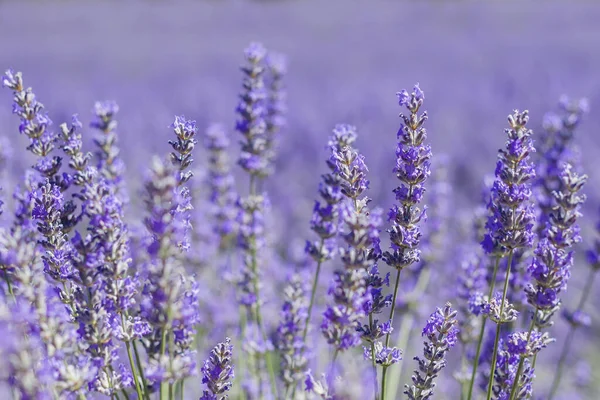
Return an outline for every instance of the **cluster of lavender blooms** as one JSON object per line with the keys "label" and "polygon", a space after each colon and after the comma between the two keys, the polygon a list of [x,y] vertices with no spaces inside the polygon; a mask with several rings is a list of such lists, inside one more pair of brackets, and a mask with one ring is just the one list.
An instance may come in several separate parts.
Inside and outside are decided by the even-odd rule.
{"label": "cluster of lavender blooms", "polygon": [[[561,99],[559,113],[544,116],[542,141],[536,146],[527,111],[510,113],[504,149],[500,149],[492,182],[486,186],[481,206],[467,217],[460,234],[447,206],[451,192],[448,159],[431,151],[426,126],[425,95],[419,84],[397,93],[401,122],[391,154],[396,160],[383,184],[396,198],[387,215],[369,199],[370,175],[357,126],[337,123],[324,147],[328,151],[308,226],[312,232],[301,257],[290,257],[287,244],[270,235],[276,210],[269,200],[269,180],[278,172],[278,145],[287,129],[286,57],[254,42],[244,52],[241,89],[231,129],[240,134],[239,154],[232,149],[228,126],[217,122],[204,127],[181,115],[168,126],[173,135],[163,153],[150,159],[138,198],[131,198],[117,132],[119,107],[114,101],[95,102],[86,127],[76,114],[54,132],[52,121],[31,88],[26,88],[21,73],[8,70],[1,78],[2,86],[13,92],[13,110],[34,163],[14,191],[10,213],[0,201],[0,210],[9,220],[0,230],[0,331],[1,381],[15,399],[231,399],[427,399],[442,398],[515,400],[559,395],[576,330],[590,327],[593,318],[585,310],[600,263],[600,240],[585,254],[591,271],[575,307],[566,300],[568,282],[577,264],[578,244],[586,239],[579,224],[587,197],[581,192],[588,178],[580,164],[575,135],[588,108],[587,102]],[[536,368],[544,367],[551,347],[561,348],[550,389],[536,379]],[[129,214],[134,206],[143,206],[143,221],[130,220]],[[555,341],[557,324],[569,329],[565,341]],[[411,376],[402,373],[406,357],[416,365]],[[450,234],[462,235],[460,246],[451,247]],[[423,330],[412,329],[417,318],[424,318]],[[454,376],[456,384],[443,375]]]}

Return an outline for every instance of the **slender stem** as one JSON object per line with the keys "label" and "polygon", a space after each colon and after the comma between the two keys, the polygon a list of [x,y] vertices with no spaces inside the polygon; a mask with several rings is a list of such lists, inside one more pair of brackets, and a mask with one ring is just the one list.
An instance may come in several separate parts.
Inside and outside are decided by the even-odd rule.
{"label": "slender stem", "polygon": [[6,271],[4,271],[3,274],[3,276],[7,286],[8,293],[12,296],[13,300],[17,301],[16,300],[13,290],[10,280]]}
{"label": "slender stem", "polygon": [[[577,327],[571,324],[566,338],[564,344],[556,369],[551,390],[547,400],[551,400],[556,395],[562,376],[564,365],[566,358],[569,353],[572,341]],[[582,310],[591,292],[596,272],[595,268],[591,268],[579,302],[575,312]]]}
{"label": "slender stem", "polygon": [[[397,349],[406,349],[414,326],[415,316],[411,313],[410,313],[403,317],[399,329],[398,334]],[[402,380],[403,368],[405,364],[403,361],[402,363],[398,363],[397,372],[395,373],[396,379],[391,380],[387,386],[387,390],[389,395],[388,398],[397,399],[399,384]]]}
{"label": "slender stem", "polygon": [[[315,275],[312,284],[311,295],[304,327],[302,339],[304,344],[305,343],[312,311],[314,304],[315,297],[318,284],[322,261],[320,258],[317,264]],[[324,239],[321,239],[319,246],[319,255],[322,251],[324,246]]]}
{"label": "slender stem", "polygon": [[[489,382],[487,396],[487,400],[491,400],[494,377],[497,357],[500,336],[501,322],[502,321],[498,321],[496,329],[496,337],[495,337],[493,354],[492,358]],[[502,318],[504,311],[504,304],[507,296],[507,292],[508,288],[512,262],[513,258],[514,250],[511,249],[508,256],[507,267],[504,284],[502,300],[500,306],[500,313],[499,317]]]}
{"label": "slender stem", "polygon": [[573,340],[576,329],[576,326],[571,326],[565,340],[565,344],[562,350],[559,360],[557,364],[556,371],[554,377],[552,386],[550,392],[548,396],[548,400],[552,400],[556,394],[561,380],[563,371],[565,364],[566,359],[569,353],[569,349],[571,344]]}
{"label": "slender stem", "polygon": [[[378,391],[377,366],[376,361],[375,344],[372,340],[370,345],[371,349],[372,367],[373,372],[374,394],[374,399],[376,400],[379,398]],[[373,328],[373,317],[372,313],[369,313],[369,326],[372,331]]]}
{"label": "slender stem", "polygon": [[[477,347],[472,369],[471,378],[468,391],[467,400],[471,400],[473,392],[474,384],[483,342],[483,338],[484,336],[487,319],[484,315],[481,325]],[[490,282],[490,286],[488,294],[488,299],[491,299],[495,285],[498,270],[501,257],[496,257],[492,278]]]}
{"label": "slender stem", "polygon": [[[401,269],[398,269],[397,272],[395,283],[390,313],[389,319],[391,324],[393,324],[393,319],[396,306],[397,297],[400,279]],[[390,336],[390,332],[389,331],[386,335],[385,346],[389,347]]]}
{"label": "slender stem", "polygon": [[143,396],[139,381],[137,378],[137,374],[135,364],[133,360],[131,349],[131,344],[127,340],[126,345],[126,347],[127,353],[131,368],[136,391],[137,393],[138,399],[143,399]]}
{"label": "slender stem", "polygon": [[141,378],[144,391],[144,398],[149,399],[149,395],[147,391],[147,383],[144,374],[140,356],[137,347],[135,340],[131,342],[133,347],[135,357],[139,370],[140,376]]}
{"label": "slender stem", "polygon": [[126,400],[130,400],[130,398],[126,390],[124,389],[121,390],[121,391]]}
{"label": "slender stem", "polygon": [[386,388],[386,378],[388,366],[384,366],[382,370],[381,392],[381,400],[385,400]]}
{"label": "slender stem", "polygon": [[[519,385],[520,378],[524,364],[526,356],[521,356],[520,359],[514,381],[511,391],[510,395],[509,400],[513,400],[515,397],[517,389]],[[527,340],[526,348],[528,347],[532,332],[535,324],[535,320],[537,315],[538,310],[536,306],[536,309],[530,325],[528,333]]]}

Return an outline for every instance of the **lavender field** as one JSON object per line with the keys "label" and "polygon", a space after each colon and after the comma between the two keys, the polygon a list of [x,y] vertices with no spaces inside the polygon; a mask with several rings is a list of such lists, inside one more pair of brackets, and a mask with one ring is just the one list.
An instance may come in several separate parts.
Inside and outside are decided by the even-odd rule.
{"label": "lavender field", "polygon": [[427,399],[599,399],[600,315],[594,277],[600,266],[600,115],[595,111],[600,103],[600,7],[591,2],[492,2],[242,1],[171,2],[0,2],[0,274],[0,398],[27,399]]}

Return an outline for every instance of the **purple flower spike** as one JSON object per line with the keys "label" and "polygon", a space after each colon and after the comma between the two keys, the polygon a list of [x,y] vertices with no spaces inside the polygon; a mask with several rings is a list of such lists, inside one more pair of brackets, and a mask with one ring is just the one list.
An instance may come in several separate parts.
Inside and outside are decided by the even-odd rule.
{"label": "purple flower spike", "polygon": [[419,364],[419,368],[412,377],[413,385],[411,386],[405,385],[405,393],[409,400],[426,400],[432,397],[435,386],[434,380],[442,369],[446,366],[446,362],[445,358],[448,352],[457,343],[459,330],[456,326],[458,322],[456,319],[457,312],[451,308],[451,304],[447,303],[443,309],[438,308],[430,317],[423,330],[422,335],[427,337],[428,341],[424,343],[424,357],[414,357]]}
{"label": "purple flower spike", "polygon": [[509,127],[506,131],[508,138],[505,149],[500,151],[495,173],[496,178],[491,190],[491,197],[488,208],[490,214],[486,226],[487,232],[481,244],[486,253],[501,256],[515,249],[528,248],[532,246],[534,236],[533,225],[535,218],[533,208],[529,201],[531,194],[531,182],[535,176],[535,172],[530,160],[530,154],[535,151],[531,137],[532,131],[526,127],[529,118],[528,111],[520,112],[516,110],[508,117]]}
{"label": "purple flower spike", "polygon": [[230,390],[234,376],[233,355],[233,347],[229,338],[226,338],[225,342],[219,343],[211,352],[209,357],[205,362],[202,368],[202,383],[206,384],[208,388],[199,399],[201,400],[225,400],[229,397],[225,394]]}
{"label": "purple flower spike", "polygon": [[397,270],[401,270],[420,261],[420,252],[418,248],[421,236],[419,223],[425,215],[425,211],[416,206],[421,202],[425,190],[424,183],[431,174],[430,167],[431,150],[429,146],[424,144],[427,137],[427,132],[423,125],[427,119],[427,111],[418,114],[424,99],[423,93],[417,84],[410,95],[405,89],[398,94],[399,104],[408,110],[409,115],[399,114],[402,121],[398,134],[398,145],[396,151],[397,162],[394,171],[401,185],[393,190],[399,203],[390,210],[389,219],[393,226],[388,230],[392,244],[391,249],[383,254],[383,258],[386,263]]}

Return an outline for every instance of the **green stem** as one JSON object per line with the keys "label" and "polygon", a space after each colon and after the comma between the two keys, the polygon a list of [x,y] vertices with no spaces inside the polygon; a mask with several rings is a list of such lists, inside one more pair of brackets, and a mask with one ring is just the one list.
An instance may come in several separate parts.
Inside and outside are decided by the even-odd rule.
{"label": "green stem", "polygon": [[[322,261],[320,258],[317,265],[315,274],[312,285],[310,300],[308,308],[307,315],[304,328],[302,337],[303,343],[305,343],[308,331],[309,324],[311,317],[312,309],[313,309],[316,291],[318,284]],[[319,255],[322,251],[324,246],[324,239],[321,239],[319,246]]]}
{"label": "green stem", "polygon": [[131,349],[131,345],[130,342],[126,342],[126,349],[132,372],[135,386],[138,398],[138,399],[142,399],[144,398],[142,392],[139,381],[137,378],[137,374],[134,361],[133,360]]}
{"label": "green stem", "polygon": [[130,400],[129,396],[125,389],[122,389],[121,391],[124,396],[126,400]]}
{"label": "green stem", "polygon": [[133,342],[132,340],[132,345],[134,352],[135,358],[139,369],[140,377],[141,378],[144,391],[144,398],[149,399],[149,395],[147,391],[147,383],[144,375],[143,368],[141,361],[141,358],[139,354],[135,340]]}
{"label": "green stem", "polygon": [[[494,348],[491,363],[490,375],[488,388],[487,395],[487,400],[491,400],[494,377],[497,357],[500,335],[501,321],[497,321],[496,336],[494,342]],[[509,284],[509,281],[514,250],[511,249],[508,256],[507,267],[504,284],[502,300],[500,306],[500,313],[499,317],[502,318],[504,310],[504,304],[507,296],[507,292]]]}
{"label": "green stem", "polygon": [[[410,313],[404,316],[400,324],[398,335],[398,339],[396,347],[399,349],[406,349],[409,340],[413,329],[415,318],[414,314]],[[398,372],[394,375],[398,378],[391,380],[387,386],[387,390],[391,396],[387,398],[396,399],[398,394],[399,384],[402,380],[403,368],[405,363],[401,362],[403,363],[398,363]]]}
{"label": "green stem", "polygon": [[[393,319],[396,306],[397,297],[399,285],[401,269],[398,269],[397,272],[395,283],[391,307],[389,319],[391,324],[393,325]],[[389,331],[386,335],[385,346],[389,348],[390,335]]]}
{"label": "green stem", "polygon": [[389,368],[384,366],[382,370],[381,392],[381,400],[385,400],[386,386],[386,381],[387,369]]}
{"label": "green stem", "polygon": [[[374,392],[374,399],[376,400],[379,398],[378,393],[378,385],[377,370],[376,357],[375,348],[375,344],[372,340],[371,344],[371,348],[372,368],[373,372]],[[369,313],[369,326],[372,331],[373,328],[373,317],[372,313]]]}
{"label": "green stem", "polygon": [[[475,357],[473,362],[473,366],[471,375],[471,379],[469,385],[467,400],[471,400],[472,398],[475,379],[482,347],[487,319],[484,315],[481,325]],[[491,299],[495,285],[498,270],[501,257],[496,257],[496,259],[493,272],[488,295],[488,299]]]}

